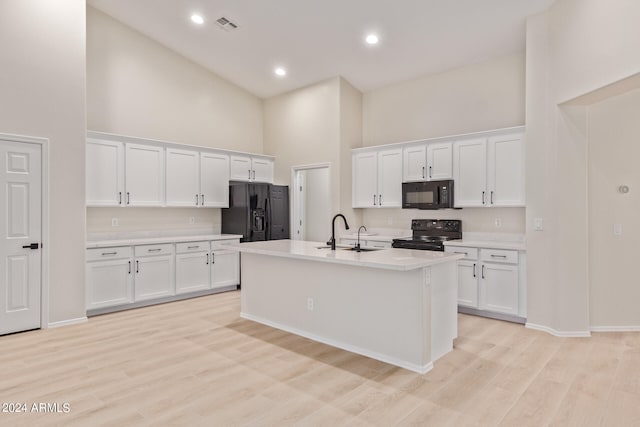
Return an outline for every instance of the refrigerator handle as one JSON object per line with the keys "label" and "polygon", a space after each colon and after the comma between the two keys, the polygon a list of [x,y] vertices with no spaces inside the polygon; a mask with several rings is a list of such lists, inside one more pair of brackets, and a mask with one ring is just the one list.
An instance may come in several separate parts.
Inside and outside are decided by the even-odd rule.
{"label": "refrigerator handle", "polygon": [[266,234],[266,238],[267,240],[271,240],[271,230],[270,221],[271,213],[270,209],[271,209],[269,196],[268,198],[267,196],[265,203],[265,218],[266,224],[265,223]]}

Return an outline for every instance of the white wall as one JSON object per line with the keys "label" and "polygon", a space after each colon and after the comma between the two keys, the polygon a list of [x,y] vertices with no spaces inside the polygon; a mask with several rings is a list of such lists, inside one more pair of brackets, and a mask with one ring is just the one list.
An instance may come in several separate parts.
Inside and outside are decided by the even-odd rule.
{"label": "white wall", "polygon": [[[458,134],[523,125],[525,100],[525,53],[519,53],[434,75],[428,75],[363,94],[363,124],[364,146],[375,145]],[[524,233],[525,208],[477,209],[470,208],[457,211],[440,210],[436,212],[398,209],[363,209],[363,219],[365,226],[409,229],[411,218],[424,218],[462,219],[464,231],[510,233]],[[496,228],[493,221],[497,218],[502,219],[502,228]]]}
{"label": "white wall", "polygon": [[[640,132],[640,88],[628,93],[590,106],[588,110],[589,159],[588,163],[589,179],[589,228],[590,326],[640,327],[640,289],[637,278],[638,249],[640,245],[640,172],[640,145],[638,139]],[[621,224],[623,233],[619,237],[613,234],[613,224]],[[631,191],[625,195],[617,191],[620,185],[628,185]]]}
{"label": "white wall", "polygon": [[[174,141],[180,143],[263,153],[262,100],[99,11],[89,6],[87,13],[87,121],[89,130]],[[167,229],[210,229],[214,232],[220,232],[220,209],[135,208],[115,210],[100,208],[87,208],[87,228],[89,232],[108,232]],[[120,227],[111,227],[112,217],[119,217]],[[196,224],[189,224],[189,217],[194,217]]]}
{"label": "white wall", "polygon": [[43,243],[49,247],[50,323],[85,317],[84,255],[85,211],[84,205],[85,131],[85,0],[3,0],[0,5],[0,132],[43,137],[50,141],[49,182],[50,235]]}
{"label": "white wall", "polygon": [[[640,31],[637,23],[640,19],[640,3],[632,0],[557,0],[547,12],[529,19],[527,25],[527,84],[526,95],[527,151],[527,197],[526,226],[528,257],[527,272],[529,324],[547,328],[560,334],[587,334],[589,329],[589,242],[587,169],[588,123],[586,107],[558,105],[563,102],[632,75],[640,70]],[[544,218],[545,230],[541,232],[532,231],[534,218]]]}

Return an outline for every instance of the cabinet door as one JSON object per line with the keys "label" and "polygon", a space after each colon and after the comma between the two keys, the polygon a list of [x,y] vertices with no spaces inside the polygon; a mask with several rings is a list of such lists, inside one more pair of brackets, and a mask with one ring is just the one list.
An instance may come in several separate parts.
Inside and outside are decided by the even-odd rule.
{"label": "cabinet door", "polygon": [[124,201],[124,151],[123,144],[119,142],[96,140],[88,140],[86,148],[86,204],[89,206],[121,206]]}
{"label": "cabinet door", "polygon": [[403,182],[407,182],[422,181],[426,179],[426,170],[427,150],[426,145],[420,145],[416,146],[411,146],[403,149]]}
{"label": "cabinet door", "polygon": [[228,208],[229,204],[229,157],[223,154],[202,152],[200,156],[200,174],[201,206],[208,207]]}
{"label": "cabinet door", "polygon": [[377,206],[377,153],[373,151],[354,154],[352,158],[352,207],[357,208],[372,207]]}
{"label": "cabinet door", "polygon": [[504,313],[518,315],[518,267],[514,265],[483,263],[481,271],[481,309]]}
{"label": "cabinet door", "polygon": [[258,182],[273,183],[274,169],[274,163],[271,159],[257,158],[252,158],[252,180]]}
{"label": "cabinet door", "polygon": [[162,206],[164,202],[164,148],[157,146],[137,144],[126,144],[126,171],[125,180],[127,205],[134,206]]}
{"label": "cabinet door", "polygon": [[133,285],[132,264],[130,259],[88,262],[86,268],[87,293],[86,298],[86,307],[88,310],[102,307],[114,306],[133,302]]}
{"label": "cabinet door", "polygon": [[438,180],[451,179],[453,176],[453,162],[452,143],[450,142],[430,144],[427,147],[427,180]]}
{"label": "cabinet door", "polygon": [[200,202],[200,191],[199,152],[193,151],[167,148],[166,153],[166,206],[199,206]]}
{"label": "cabinet door", "polygon": [[240,283],[239,279],[240,275],[239,271],[239,254],[237,251],[221,249],[216,249],[211,252],[211,288],[213,289],[226,286],[236,285]]}
{"label": "cabinet door", "polygon": [[525,206],[525,183],[524,160],[524,135],[521,133],[492,137],[488,139],[488,204],[495,206]]}
{"label": "cabinet door", "polygon": [[485,206],[487,201],[486,188],[487,165],[486,158],[486,138],[473,139],[456,141],[453,146],[454,159],[453,160],[455,207],[462,207]]}
{"label": "cabinet door", "polygon": [[396,149],[394,150],[386,150],[378,152],[378,206],[383,207],[402,207],[402,149]]}
{"label": "cabinet door", "polygon": [[469,261],[461,260],[457,262],[458,274],[458,305],[476,308],[478,307],[478,279],[477,275],[478,269],[478,263],[475,261]]}
{"label": "cabinet door", "polygon": [[230,158],[230,174],[229,176],[230,180],[243,181],[250,181],[252,177],[252,170],[251,157],[247,156],[243,156],[231,155]]}
{"label": "cabinet door", "polygon": [[141,257],[135,260],[135,301],[145,300],[167,296],[174,295],[174,255],[161,255],[157,256]]}
{"label": "cabinet door", "polygon": [[207,252],[184,253],[176,255],[176,294],[209,289],[210,285],[210,254]]}

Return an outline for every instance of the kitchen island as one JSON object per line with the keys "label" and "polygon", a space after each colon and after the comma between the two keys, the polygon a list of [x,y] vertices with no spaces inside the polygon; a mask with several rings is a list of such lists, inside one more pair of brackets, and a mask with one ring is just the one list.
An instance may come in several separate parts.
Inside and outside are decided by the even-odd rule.
{"label": "kitchen island", "polygon": [[234,246],[241,252],[241,317],[424,374],[431,369],[435,360],[453,349],[453,340],[457,335],[457,274],[456,263],[463,255],[440,252],[393,249],[365,252],[356,252],[344,247],[331,252],[323,243],[286,240],[243,243]]}

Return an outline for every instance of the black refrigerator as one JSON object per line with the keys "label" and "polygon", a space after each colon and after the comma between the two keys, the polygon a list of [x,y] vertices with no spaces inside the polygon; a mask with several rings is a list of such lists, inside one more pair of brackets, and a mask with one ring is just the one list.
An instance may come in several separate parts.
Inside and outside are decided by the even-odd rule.
{"label": "black refrigerator", "polygon": [[235,182],[231,181],[229,189],[229,208],[222,208],[222,234],[242,234],[241,242],[287,239],[290,237],[289,226],[289,197],[288,186],[283,186],[259,183]]}

